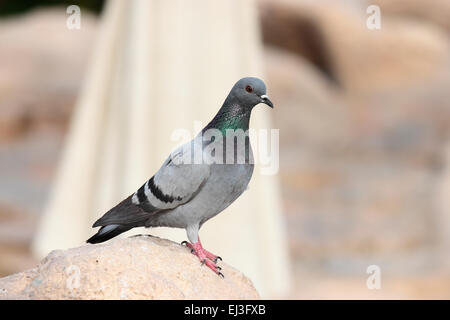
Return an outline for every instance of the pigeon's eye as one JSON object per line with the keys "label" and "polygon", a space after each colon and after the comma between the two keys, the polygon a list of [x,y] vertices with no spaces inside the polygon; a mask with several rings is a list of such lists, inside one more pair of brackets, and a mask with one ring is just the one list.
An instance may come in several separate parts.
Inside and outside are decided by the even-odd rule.
{"label": "pigeon's eye", "polygon": [[253,88],[249,85],[247,85],[245,89],[247,92],[252,93],[253,92]]}

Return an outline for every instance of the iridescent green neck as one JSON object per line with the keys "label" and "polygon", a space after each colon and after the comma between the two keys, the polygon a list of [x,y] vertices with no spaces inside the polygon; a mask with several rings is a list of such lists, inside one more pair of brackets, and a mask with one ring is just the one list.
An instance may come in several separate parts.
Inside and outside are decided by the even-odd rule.
{"label": "iridescent green neck", "polygon": [[243,115],[226,118],[219,122],[218,123],[217,129],[222,130],[220,131],[224,132],[228,129],[237,130],[237,129],[241,129],[245,131],[248,130],[249,126],[250,112],[246,113],[248,114],[243,114]]}
{"label": "iridescent green neck", "polygon": [[244,110],[236,105],[236,106],[231,107],[224,110],[222,108],[209,124],[203,129],[203,132],[209,129],[214,128],[219,130],[225,135],[228,129],[234,130],[241,129],[246,132],[249,128],[249,122],[250,118],[251,110]]}

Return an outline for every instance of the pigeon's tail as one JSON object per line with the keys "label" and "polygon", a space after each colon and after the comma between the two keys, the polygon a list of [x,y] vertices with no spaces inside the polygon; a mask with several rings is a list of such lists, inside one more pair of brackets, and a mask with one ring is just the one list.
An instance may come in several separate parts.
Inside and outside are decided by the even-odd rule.
{"label": "pigeon's tail", "polygon": [[132,226],[113,224],[109,225],[107,225],[100,228],[97,233],[90,238],[85,242],[89,243],[93,243],[91,244],[100,243],[106,241],[132,228]]}

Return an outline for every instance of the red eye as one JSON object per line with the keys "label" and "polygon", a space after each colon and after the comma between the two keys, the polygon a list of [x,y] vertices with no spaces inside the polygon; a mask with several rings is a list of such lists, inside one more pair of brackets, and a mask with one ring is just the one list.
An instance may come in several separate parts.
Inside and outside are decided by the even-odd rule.
{"label": "red eye", "polygon": [[253,88],[249,85],[247,85],[245,89],[247,92],[252,93],[253,92]]}

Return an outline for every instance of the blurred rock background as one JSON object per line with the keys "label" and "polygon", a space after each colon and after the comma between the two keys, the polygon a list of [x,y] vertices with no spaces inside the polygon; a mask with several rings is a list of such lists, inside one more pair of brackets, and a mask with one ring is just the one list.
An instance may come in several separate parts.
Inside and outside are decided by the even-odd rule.
{"label": "blurred rock background", "polygon": [[[450,3],[445,0],[320,0],[258,0],[265,51],[265,63],[269,93],[275,102],[274,127],[280,129],[280,174],[295,284],[289,298],[450,298],[449,249],[450,245],[450,109]],[[0,277],[23,270],[36,264],[28,250],[37,220],[47,198],[69,120],[96,34],[101,1],[87,3],[91,8],[82,5],[82,27],[78,32],[66,29],[65,1],[45,1],[59,6],[33,7],[25,1],[19,7],[6,0],[0,6],[0,182]],[[376,264],[382,269],[381,290],[367,290],[367,266]],[[374,3],[381,8],[381,30],[368,30],[366,8]]]}

